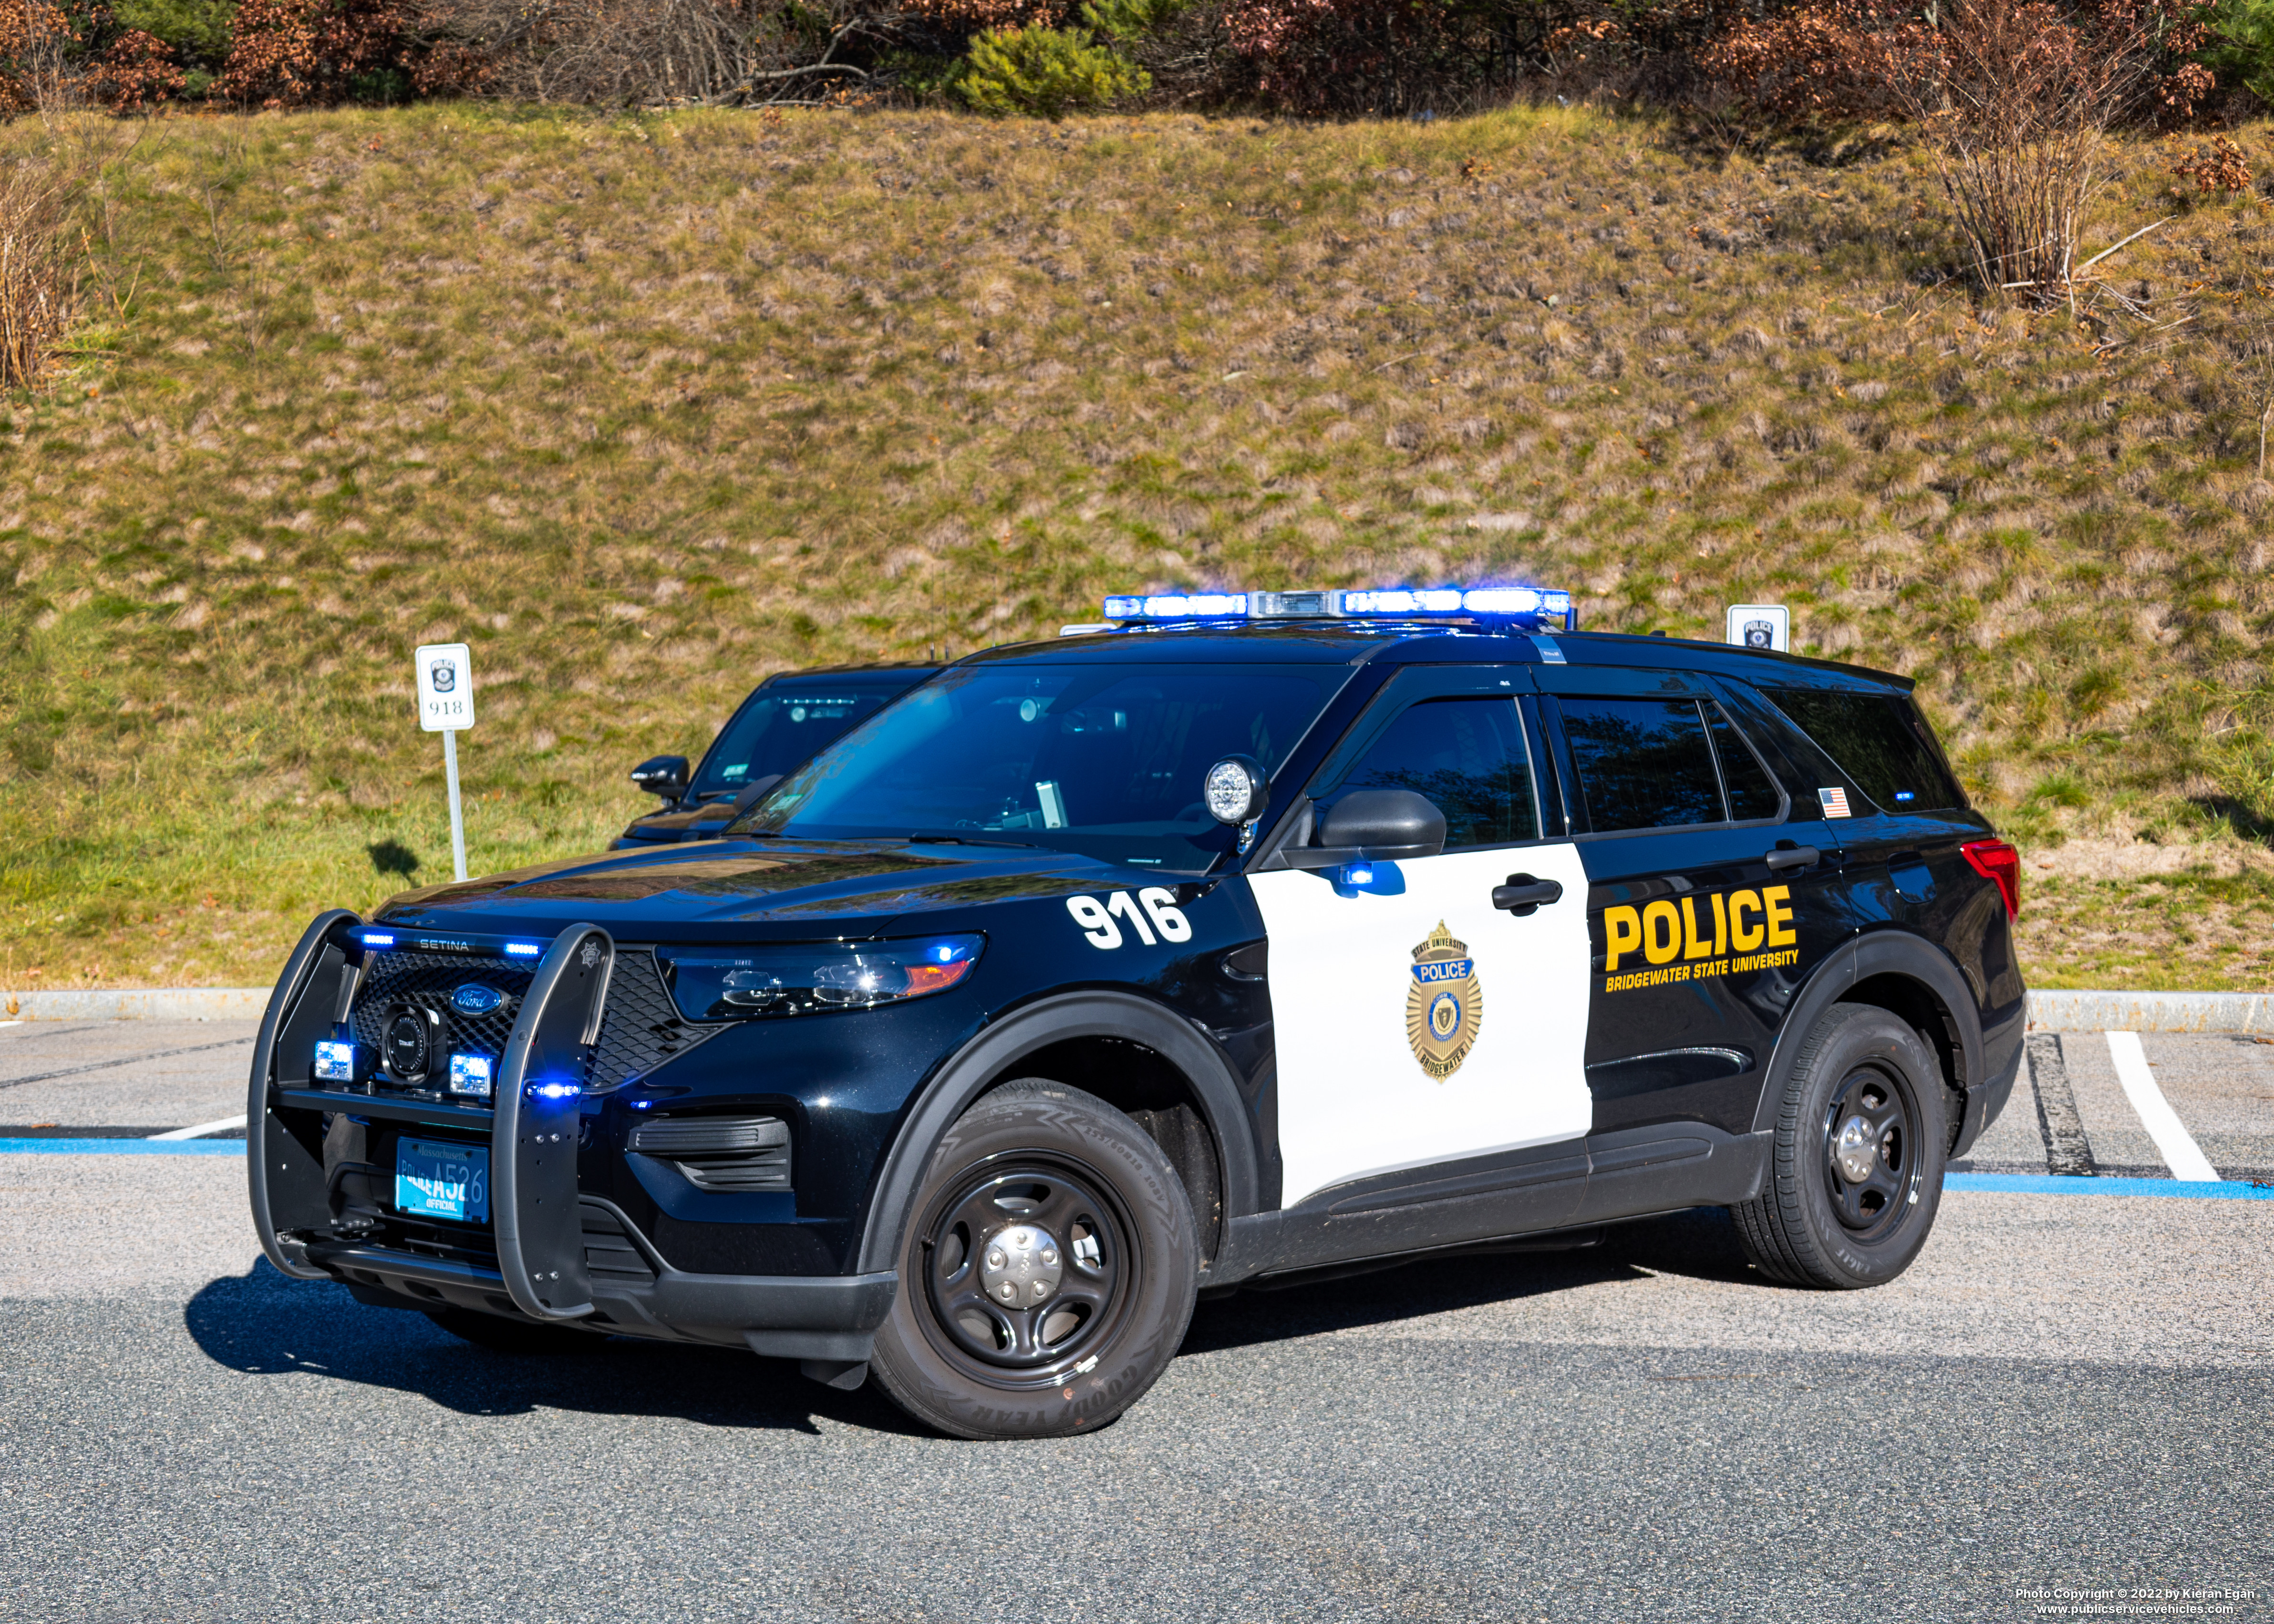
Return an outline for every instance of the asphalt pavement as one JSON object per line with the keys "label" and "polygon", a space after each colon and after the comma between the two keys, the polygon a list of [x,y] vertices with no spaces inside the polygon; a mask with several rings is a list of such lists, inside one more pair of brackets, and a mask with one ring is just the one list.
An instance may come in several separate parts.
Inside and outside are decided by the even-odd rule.
{"label": "asphalt pavement", "polygon": [[[878,1396],[821,1389],[782,1363],[613,1341],[581,1355],[509,1358],[457,1343],[418,1314],[361,1307],[335,1287],[284,1282],[257,1259],[236,1156],[0,1153],[0,1619],[135,1620],[1373,1620],[2009,1619],[2042,1616],[2035,1590],[2251,1591],[2185,1617],[2273,1617],[2274,1201],[1953,1189],[1919,1263],[1889,1287],[1844,1295],[1782,1290],[1750,1274],[1725,1218],[1707,1211],[1626,1227],[1593,1251],[1447,1261],[1202,1304],[1182,1356],[1142,1404],[1097,1436],[1039,1443],[975,1445],[922,1435]],[[249,1028],[134,1021],[79,1029],[0,1028],[0,1140],[70,1130],[160,1132],[241,1114]],[[1969,1176],[2046,1175],[2073,1132],[2095,1177],[2171,1177],[2102,1034],[2065,1034],[1965,1169]],[[2188,1138],[2234,1187],[2274,1176],[2274,1047],[2225,1036],[2145,1035],[2143,1056]]]}

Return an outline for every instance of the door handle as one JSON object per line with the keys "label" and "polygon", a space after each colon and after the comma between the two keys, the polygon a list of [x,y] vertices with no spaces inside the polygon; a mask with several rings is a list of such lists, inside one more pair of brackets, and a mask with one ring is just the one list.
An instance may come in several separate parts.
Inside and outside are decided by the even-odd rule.
{"label": "door handle", "polygon": [[1767,868],[1773,872],[1814,867],[1819,862],[1821,854],[1818,848],[1812,846],[1784,845],[1767,853],[1764,860]]}
{"label": "door handle", "polygon": [[1553,880],[1540,880],[1530,875],[1518,873],[1509,876],[1506,883],[1495,888],[1492,893],[1492,905],[1496,909],[1507,911],[1518,917],[1530,916],[1540,905],[1558,902],[1564,892],[1561,883]]}

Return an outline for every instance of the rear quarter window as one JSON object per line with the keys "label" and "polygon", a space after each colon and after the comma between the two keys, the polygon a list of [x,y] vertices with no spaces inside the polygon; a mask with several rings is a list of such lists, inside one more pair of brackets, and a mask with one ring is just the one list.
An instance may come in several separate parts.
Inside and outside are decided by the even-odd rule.
{"label": "rear quarter window", "polygon": [[1826,689],[1762,688],[1761,693],[1807,734],[1879,808],[1894,813],[1963,809],[1969,804],[1929,726],[1908,695]]}

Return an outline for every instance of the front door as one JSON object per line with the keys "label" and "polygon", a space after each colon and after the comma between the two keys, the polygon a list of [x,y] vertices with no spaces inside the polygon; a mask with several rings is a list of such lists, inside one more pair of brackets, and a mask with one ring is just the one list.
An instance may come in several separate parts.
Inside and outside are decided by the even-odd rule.
{"label": "front door", "polygon": [[[1268,930],[1285,1207],[1352,1180],[1583,1137],[1591,1121],[1584,1065],[1588,988],[1587,881],[1574,844],[1541,839],[1541,763],[1518,670],[1425,666],[1393,678],[1307,790],[1322,808],[1357,788],[1404,788],[1424,794],[1446,814],[1449,833],[1441,855],[1372,866],[1370,875],[1276,869],[1249,879]],[[1520,914],[1495,909],[1492,893],[1520,876],[1560,883],[1562,899]]]}

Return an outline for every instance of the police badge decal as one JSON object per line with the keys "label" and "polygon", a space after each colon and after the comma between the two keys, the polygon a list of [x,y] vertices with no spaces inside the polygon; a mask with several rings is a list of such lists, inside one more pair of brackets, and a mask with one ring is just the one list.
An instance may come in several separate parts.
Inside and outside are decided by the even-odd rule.
{"label": "police badge decal", "polygon": [[1452,937],[1442,920],[1427,941],[1413,949],[1412,982],[1407,998],[1406,1020],[1410,1045],[1423,1071],[1442,1082],[1459,1070],[1481,1030],[1481,989],[1466,944]]}

